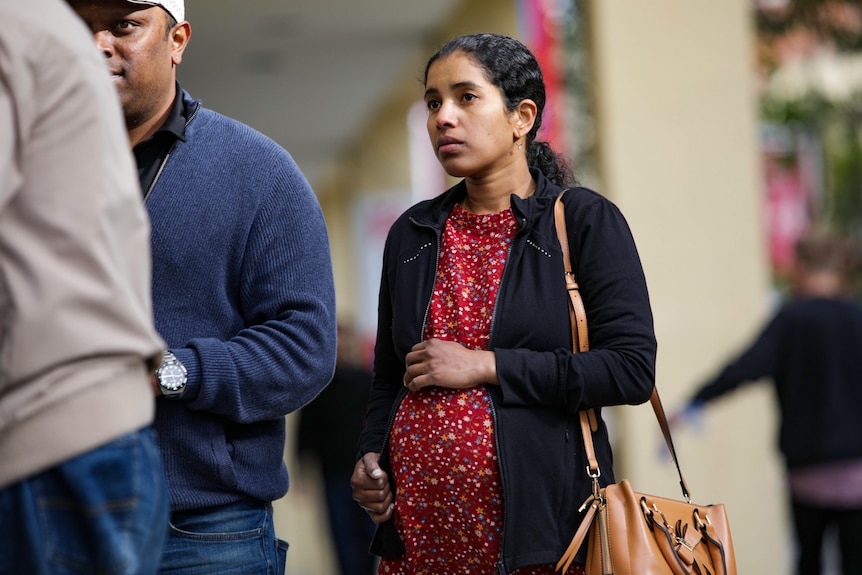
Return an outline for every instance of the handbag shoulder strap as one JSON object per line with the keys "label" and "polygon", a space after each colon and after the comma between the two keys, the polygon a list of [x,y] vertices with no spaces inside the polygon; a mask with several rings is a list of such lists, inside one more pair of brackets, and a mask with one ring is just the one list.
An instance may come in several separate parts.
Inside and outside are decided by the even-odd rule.
{"label": "handbag shoulder strap", "polygon": [[[561,193],[555,203],[555,224],[561,247],[564,264],[566,289],[569,296],[569,306],[570,326],[572,334],[573,353],[589,351],[588,331],[585,308],[572,267],[566,227],[564,206]],[[588,462],[588,474],[592,477],[600,476],[600,471],[592,440],[592,431],[597,429],[597,421],[594,410],[583,410],[579,413],[586,455]]]}
{"label": "handbag shoulder strap", "polygon": [[[564,263],[566,288],[569,295],[569,312],[574,353],[589,351],[588,332],[585,309],[572,266],[566,224],[563,194],[559,194],[555,203],[555,225],[562,251]],[[682,493],[686,500],[691,502],[691,497],[678,460],[664,409],[657,388],[654,387],[650,401],[679,476]],[[598,429],[597,418],[593,409],[579,411],[580,422],[588,464],[588,476],[595,478],[601,476],[592,439],[592,432]]]}

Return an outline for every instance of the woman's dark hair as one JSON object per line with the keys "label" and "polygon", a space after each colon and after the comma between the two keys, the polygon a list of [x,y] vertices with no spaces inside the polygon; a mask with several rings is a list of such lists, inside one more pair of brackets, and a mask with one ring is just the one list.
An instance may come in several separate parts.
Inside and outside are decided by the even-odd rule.
{"label": "woman's dark hair", "polygon": [[557,185],[568,187],[576,182],[568,162],[554,151],[547,142],[536,141],[536,136],[542,122],[542,115],[546,101],[546,94],[542,71],[535,57],[524,44],[508,36],[483,33],[460,36],[449,41],[432,55],[425,68],[424,81],[427,82],[428,72],[433,62],[459,51],[469,56],[483,69],[487,79],[501,90],[508,111],[514,111],[522,100],[529,99],[535,102],[537,109],[535,123],[526,138],[528,165],[538,169]]}

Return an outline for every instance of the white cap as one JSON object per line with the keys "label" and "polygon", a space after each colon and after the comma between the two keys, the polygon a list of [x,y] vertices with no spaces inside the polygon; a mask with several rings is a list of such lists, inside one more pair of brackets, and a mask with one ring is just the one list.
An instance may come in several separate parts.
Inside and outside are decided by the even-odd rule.
{"label": "white cap", "polygon": [[127,0],[128,2],[136,4],[141,4],[155,6],[161,6],[178,22],[184,21],[184,0]]}

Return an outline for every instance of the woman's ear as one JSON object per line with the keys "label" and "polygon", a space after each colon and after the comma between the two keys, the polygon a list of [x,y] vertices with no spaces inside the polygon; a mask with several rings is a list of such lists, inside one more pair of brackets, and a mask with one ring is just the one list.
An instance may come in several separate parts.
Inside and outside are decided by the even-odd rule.
{"label": "woman's ear", "polygon": [[515,138],[519,139],[525,136],[531,131],[535,121],[537,113],[537,106],[533,100],[529,99],[524,99],[519,103],[514,112],[516,116],[514,125],[515,133]]}

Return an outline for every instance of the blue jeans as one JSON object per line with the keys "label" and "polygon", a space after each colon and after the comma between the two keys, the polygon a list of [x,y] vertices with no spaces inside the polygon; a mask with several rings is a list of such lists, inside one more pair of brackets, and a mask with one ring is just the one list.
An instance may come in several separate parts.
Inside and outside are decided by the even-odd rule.
{"label": "blue jeans", "polygon": [[256,501],[243,501],[215,508],[172,513],[169,536],[162,556],[161,575],[284,575],[287,543],[275,538],[272,504]]}
{"label": "blue jeans", "polygon": [[0,491],[0,574],[5,575],[151,575],[158,572],[158,560],[167,531],[168,509],[167,487],[160,457],[149,429],[125,435],[117,440],[8,487]]}

